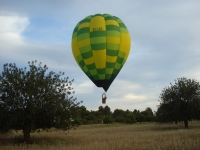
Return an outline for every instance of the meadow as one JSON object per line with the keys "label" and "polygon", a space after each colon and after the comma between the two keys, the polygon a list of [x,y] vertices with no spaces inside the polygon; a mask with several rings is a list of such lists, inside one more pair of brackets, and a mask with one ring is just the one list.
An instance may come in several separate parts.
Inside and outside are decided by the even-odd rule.
{"label": "meadow", "polygon": [[158,125],[154,123],[138,124],[129,125],[121,124],[111,124],[107,126],[103,124],[93,125],[84,125],[73,129],[69,131],[58,131],[54,128],[44,131],[38,131],[30,134],[34,143],[30,145],[22,143],[20,143],[22,136],[21,132],[12,131],[11,130],[9,134],[0,136],[0,150],[20,150],[24,149],[29,150],[89,150],[184,150],[200,150],[200,122],[189,122],[189,129],[184,129],[184,124],[173,124]]}

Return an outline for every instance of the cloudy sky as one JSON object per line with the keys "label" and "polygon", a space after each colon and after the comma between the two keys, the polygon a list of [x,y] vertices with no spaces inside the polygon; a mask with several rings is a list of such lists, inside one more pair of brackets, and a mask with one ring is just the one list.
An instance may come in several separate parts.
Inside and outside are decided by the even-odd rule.
{"label": "cloudy sky", "polygon": [[132,111],[136,109],[143,111],[146,107],[150,107],[154,110],[157,110],[158,101],[161,91],[164,87],[168,86],[170,82],[174,83],[174,79],[181,77],[192,78],[200,81],[200,0],[150,0],[102,0],[98,1],[92,0],[15,0],[0,0],[0,70],[2,72],[3,64],[8,63],[15,63],[19,67],[27,66],[28,61],[36,60],[45,64],[52,70],[57,72],[62,71],[71,79],[75,79],[73,86],[76,92],[74,96],[80,101],[83,100],[83,104],[89,110],[96,110],[102,105],[101,100],[103,89],[96,87],[82,71],[76,63],[73,57],[71,49],[71,40],[73,29],[78,22],[87,16],[99,13],[103,14],[106,13],[119,17],[126,24],[131,36],[131,49],[130,54],[126,63],[117,77],[110,87],[107,93],[107,104],[113,112],[117,108],[125,110],[128,109]]}

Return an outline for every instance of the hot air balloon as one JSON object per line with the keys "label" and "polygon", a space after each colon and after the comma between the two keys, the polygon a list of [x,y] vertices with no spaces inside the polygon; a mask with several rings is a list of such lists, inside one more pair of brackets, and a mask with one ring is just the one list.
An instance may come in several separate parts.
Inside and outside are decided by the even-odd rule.
{"label": "hot air balloon", "polygon": [[[88,16],[79,22],[74,29],[72,37],[72,52],[74,57],[76,61],[79,66],[83,71],[97,87],[102,87],[106,92],[120,71],[126,61],[129,54],[131,42],[130,37],[128,30],[122,20],[115,16],[108,14],[96,14]],[[103,94],[102,99],[103,101]]]}

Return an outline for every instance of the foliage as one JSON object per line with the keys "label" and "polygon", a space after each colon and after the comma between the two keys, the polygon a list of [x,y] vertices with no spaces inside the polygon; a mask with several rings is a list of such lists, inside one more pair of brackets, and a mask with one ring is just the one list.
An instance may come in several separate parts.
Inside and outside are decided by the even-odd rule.
{"label": "foliage", "polygon": [[125,115],[126,115],[124,110],[120,109],[115,109],[113,113],[113,118],[115,119],[115,123],[116,122],[124,123],[125,121]]}
{"label": "foliage", "polygon": [[70,109],[74,106],[80,105],[73,96],[74,92],[72,86],[73,79],[70,81],[68,77],[62,79],[61,76],[65,74],[61,72],[57,73],[51,71],[47,73],[48,68],[45,64],[43,67],[41,62],[37,66],[37,61],[28,62],[29,70],[25,67],[26,68],[18,68],[15,63],[13,64],[5,64],[2,72],[0,75],[0,114],[0,129],[2,132],[11,129],[23,129],[24,141],[31,144],[30,134],[31,130],[38,128],[47,128],[54,127],[64,129],[68,129],[70,126],[70,121],[71,113]]}
{"label": "foliage", "polygon": [[155,120],[153,115],[148,115],[147,114],[146,119],[147,122],[151,122]]}
{"label": "foliage", "polygon": [[[123,123],[131,124],[134,123],[139,122],[141,123],[146,121],[151,122],[155,120],[154,117],[152,110],[150,107],[147,107],[143,112],[142,110],[141,114],[139,110],[135,110],[132,112],[127,109],[126,111],[125,111],[121,109],[115,109],[113,113],[111,111],[109,106],[104,106],[106,107],[100,106],[99,107],[97,111],[91,110],[93,111],[86,110],[88,109],[84,106],[80,106],[82,107],[77,106],[75,113],[72,114],[73,121],[74,119],[73,125],[78,125],[93,124],[106,123],[104,122],[105,118],[108,119],[107,116],[110,116],[110,120],[111,118],[112,122]],[[77,122],[79,123],[74,123]]]}
{"label": "foliage", "polygon": [[107,125],[112,123],[113,121],[112,117],[110,116],[105,116],[103,120],[104,124],[108,124]]}
{"label": "foliage", "polygon": [[105,115],[110,116],[112,113],[110,107],[106,105],[105,107],[101,106],[100,106],[98,111],[104,116],[107,116]]}
{"label": "foliage", "polygon": [[96,111],[90,111],[90,112],[87,117],[86,120],[87,118],[88,124],[95,124],[103,122],[102,121],[102,114],[100,112]]}
{"label": "foliage", "polygon": [[146,121],[146,116],[145,115],[140,113],[141,114],[137,114],[136,117],[137,122],[141,122],[139,123],[144,122]]}
{"label": "foliage", "polygon": [[199,81],[198,83],[195,79],[179,78],[176,80],[174,85],[170,84],[171,85],[163,89],[161,94],[160,97],[160,104],[156,113],[157,119],[157,121],[161,123],[166,122],[173,122],[184,121],[185,127],[186,128],[188,128],[188,120],[196,119],[200,119],[200,88]]}
{"label": "foliage", "polygon": [[126,118],[126,123],[128,124],[132,124],[137,122],[134,114],[131,113],[127,115]]}
{"label": "foliage", "polygon": [[153,113],[151,108],[149,107],[148,107],[144,110],[146,111],[142,111],[141,114],[144,114],[146,116],[153,116]]}

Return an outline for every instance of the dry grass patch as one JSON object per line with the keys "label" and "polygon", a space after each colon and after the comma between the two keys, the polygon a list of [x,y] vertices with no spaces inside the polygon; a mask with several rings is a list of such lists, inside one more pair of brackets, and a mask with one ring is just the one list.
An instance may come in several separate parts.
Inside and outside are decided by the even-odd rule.
{"label": "dry grass patch", "polygon": [[69,132],[50,132],[32,133],[31,135],[34,142],[35,143],[31,145],[21,144],[11,141],[13,140],[13,136],[6,137],[7,141],[7,144],[0,142],[0,149],[15,150],[13,149],[45,150],[62,150],[66,149],[71,150],[134,150],[134,149],[138,150],[142,149],[143,150],[149,149],[156,150],[162,149],[169,150],[174,150],[185,149],[191,150],[200,149],[200,123],[190,123],[190,129],[183,129],[183,125],[163,125],[161,126],[153,124],[121,125],[120,124],[114,125],[94,125],[82,126],[76,129]]}

